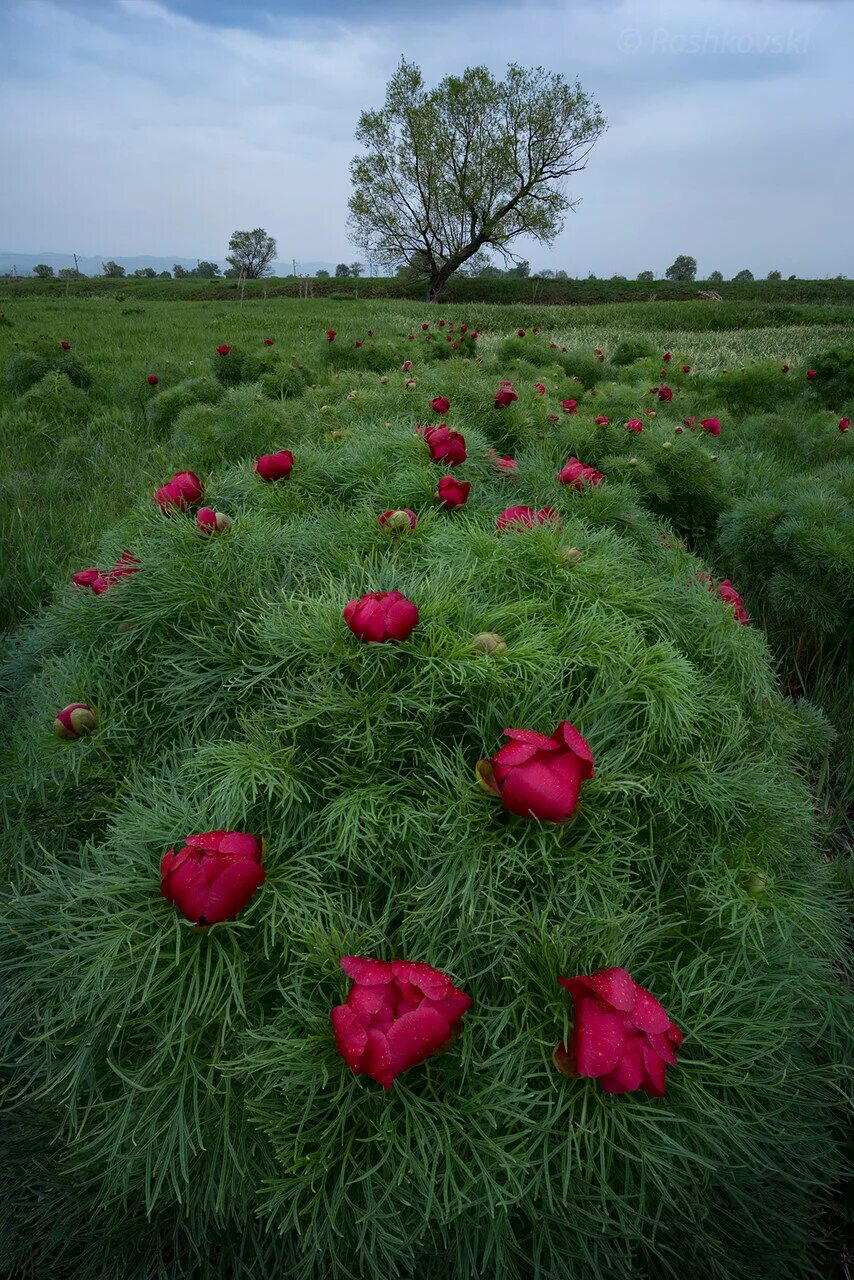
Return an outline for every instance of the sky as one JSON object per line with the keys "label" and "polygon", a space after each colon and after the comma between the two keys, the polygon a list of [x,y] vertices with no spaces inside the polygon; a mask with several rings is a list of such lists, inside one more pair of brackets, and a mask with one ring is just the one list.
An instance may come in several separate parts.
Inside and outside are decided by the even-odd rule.
{"label": "sky", "polygon": [[716,268],[728,276],[747,266],[759,277],[773,269],[807,278],[854,272],[854,95],[851,88],[854,4],[847,0],[465,0],[399,3],[389,0],[0,0],[0,249],[24,252],[57,251],[110,256],[147,254],[223,259],[231,230],[262,225],[278,239],[279,259],[349,261],[365,256],[348,241],[346,221],[356,123],[362,109],[381,106],[386,83],[402,55],[420,65],[429,84],[479,63],[501,76],[508,61],[555,70],[579,81],[601,104],[610,125],[568,190],[580,203],[551,247],[520,240],[515,248],[535,268],[565,269],[573,276],[661,272],[679,252],[697,257],[701,276]]}

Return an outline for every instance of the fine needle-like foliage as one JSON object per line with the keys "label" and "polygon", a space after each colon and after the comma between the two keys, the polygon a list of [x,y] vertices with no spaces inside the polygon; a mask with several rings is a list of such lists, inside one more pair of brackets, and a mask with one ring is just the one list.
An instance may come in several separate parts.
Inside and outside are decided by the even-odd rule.
{"label": "fine needle-like foliage", "polygon": [[573,202],[563,189],[567,179],[584,168],[589,152],[606,127],[603,112],[579,84],[569,84],[562,75],[510,64],[503,80],[496,80],[485,67],[467,68],[461,76],[448,76],[431,90],[425,86],[418,66],[402,61],[388,84],[383,108],[363,113],[355,136],[365,151],[352,162],[351,228],[354,240],[379,261],[421,263],[428,282],[427,300],[438,301],[451,274],[486,246],[503,252],[522,233],[545,244],[555,239]]}
{"label": "fine needle-like foliage", "polygon": [[[781,697],[763,637],[696,578],[703,567],[647,509],[692,482],[713,514],[723,502],[698,441],[663,452],[665,414],[639,438],[562,418],[554,439],[538,440],[540,393],[499,412],[475,363],[453,374],[448,424],[465,433],[468,457],[454,474],[472,485],[467,506],[447,512],[434,499],[439,475],[401,390],[389,399],[375,374],[328,414],[329,387],[306,394],[297,409],[240,386],[217,397],[189,386],[164,475],[193,465],[204,477],[207,503],[233,520],[224,533],[202,540],[190,514],[161,515],[148,497],[105,540],[98,563],[110,565],[127,546],[143,565],[100,597],[68,587],[17,644],[5,677],[15,696],[3,737],[11,767],[1,928],[4,1120],[0,1137],[0,1231],[8,1275],[66,1280],[255,1280],[262,1276],[443,1280],[682,1280],[787,1280],[814,1275],[824,1247],[819,1217],[840,1165],[835,1134],[850,1011],[843,997],[840,905],[816,846],[805,768],[829,737],[820,716]],[[343,954],[420,960],[446,971],[473,1001],[448,1051],[399,1076],[390,1092],[351,1072],[336,1052],[328,1013],[348,990],[338,964]],[[553,1068],[552,1049],[571,1030],[572,1006],[556,979],[620,964],[660,999],[686,1038],[663,1098],[606,1095],[594,1080],[566,1079]],[[566,718],[584,734],[597,763],[573,821],[557,826],[510,816],[475,784],[475,762],[497,751],[507,725],[550,733]],[[266,881],[235,919],[196,929],[159,895],[160,856],[189,834],[222,828],[264,835]],[[366,592],[397,590],[418,606],[420,623],[402,644],[364,645],[343,624],[345,602]],[[78,700],[97,709],[99,727],[80,741],[60,742],[48,732],[57,709]],[[570,447],[584,443],[583,459],[610,472],[605,484],[576,491],[555,479]],[[512,502],[552,507],[562,519],[498,535],[495,516]],[[287,480],[262,483],[252,457],[289,447],[295,459]],[[378,527],[378,514],[401,507],[418,513],[417,527],[394,535]],[[519,467],[508,477],[487,453],[510,443]],[[474,652],[472,637],[497,631],[506,651]]]}

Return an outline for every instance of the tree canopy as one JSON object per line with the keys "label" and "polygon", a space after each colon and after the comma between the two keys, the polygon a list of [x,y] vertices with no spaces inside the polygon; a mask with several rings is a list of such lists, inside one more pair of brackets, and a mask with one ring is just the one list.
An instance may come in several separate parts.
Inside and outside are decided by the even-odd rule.
{"label": "tree canopy", "polygon": [[670,280],[677,281],[691,281],[695,279],[697,270],[697,263],[695,258],[681,253],[665,271],[665,277]]}
{"label": "tree canopy", "polygon": [[426,88],[419,67],[403,60],[388,84],[383,108],[362,113],[355,138],[365,150],[351,162],[353,189],[349,204],[352,239],[376,259],[409,262],[419,253],[429,265],[428,300],[438,300],[450,275],[486,245],[511,258],[510,245],[520,234],[549,244],[561,230],[566,212],[575,204],[563,188],[567,178],[585,167],[589,152],[606,127],[603,112],[577,82],[569,84],[561,74],[510,65],[503,80],[494,79],[485,67],[467,68],[461,76],[449,76],[433,89]]}
{"label": "tree canopy", "polygon": [[229,246],[230,253],[225,257],[235,272],[249,278],[256,278],[272,273],[272,264],[277,252],[277,244],[275,238],[270,235],[261,227],[248,231],[234,231],[230,237]]}

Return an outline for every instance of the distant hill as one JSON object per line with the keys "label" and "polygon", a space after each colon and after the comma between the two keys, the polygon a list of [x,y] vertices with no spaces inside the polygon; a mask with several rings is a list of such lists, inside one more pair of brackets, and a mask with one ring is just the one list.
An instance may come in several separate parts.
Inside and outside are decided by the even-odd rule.
{"label": "distant hill", "polygon": [[[112,254],[78,257],[78,268],[85,275],[97,275],[102,273],[102,264],[111,259],[119,263],[131,275],[135,269],[150,267],[158,272],[171,271],[175,262],[189,270],[196,266],[197,260],[176,255],[168,257],[152,255],[127,256]],[[0,275],[14,270],[20,276],[30,276],[36,264],[46,264],[53,267],[57,274],[61,268],[74,267],[74,257],[70,254],[50,252],[36,253],[13,252],[0,250]],[[302,262],[297,260],[297,272],[301,275],[314,275],[320,268],[334,273],[336,263],[324,261],[312,261]],[[284,259],[274,264],[273,275],[284,276],[293,272],[291,259]],[[227,265],[224,259],[213,259],[224,271]]]}

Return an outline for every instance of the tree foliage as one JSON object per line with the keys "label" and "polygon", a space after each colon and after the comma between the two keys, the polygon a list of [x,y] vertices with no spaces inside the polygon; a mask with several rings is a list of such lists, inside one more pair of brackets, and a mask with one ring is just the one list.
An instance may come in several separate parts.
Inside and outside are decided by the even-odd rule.
{"label": "tree foliage", "polygon": [[45,264],[38,264],[33,267],[33,273],[37,278],[44,279],[54,278],[54,269],[51,265]]}
{"label": "tree foliage", "polygon": [[105,277],[114,278],[120,278],[125,277],[126,273],[125,268],[113,260],[110,260],[102,264],[102,272]]}
{"label": "tree foliage", "polygon": [[647,282],[654,282],[654,274],[652,270],[642,270],[636,277],[638,281]]}
{"label": "tree foliage", "polygon": [[665,270],[665,277],[670,280],[679,281],[688,281],[696,279],[697,263],[695,258],[689,255],[682,254],[677,256],[673,263]]}
{"label": "tree foliage", "polygon": [[273,261],[277,252],[277,241],[261,227],[248,231],[234,231],[230,237],[229,246],[230,251],[226,259],[237,272],[248,278],[256,278],[271,274]]}
{"label": "tree foliage", "polygon": [[754,280],[754,275],[749,269],[745,268],[736,273],[733,277],[733,282],[749,282]]}
{"label": "tree foliage", "polygon": [[491,247],[510,257],[510,244],[522,234],[547,244],[562,228],[565,213],[575,204],[563,190],[567,177],[584,169],[591,148],[606,127],[602,111],[577,82],[571,86],[560,74],[510,65],[503,80],[495,80],[485,67],[468,68],[461,76],[447,76],[435,89],[427,89],[418,66],[402,61],[387,87],[384,107],[362,113],[356,136],[364,151],[352,161],[351,230],[353,240],[377,258],[410,261],[414,253],[423,253],[430,266],[428,299],[438,300],[450,275],[483,247]]}

